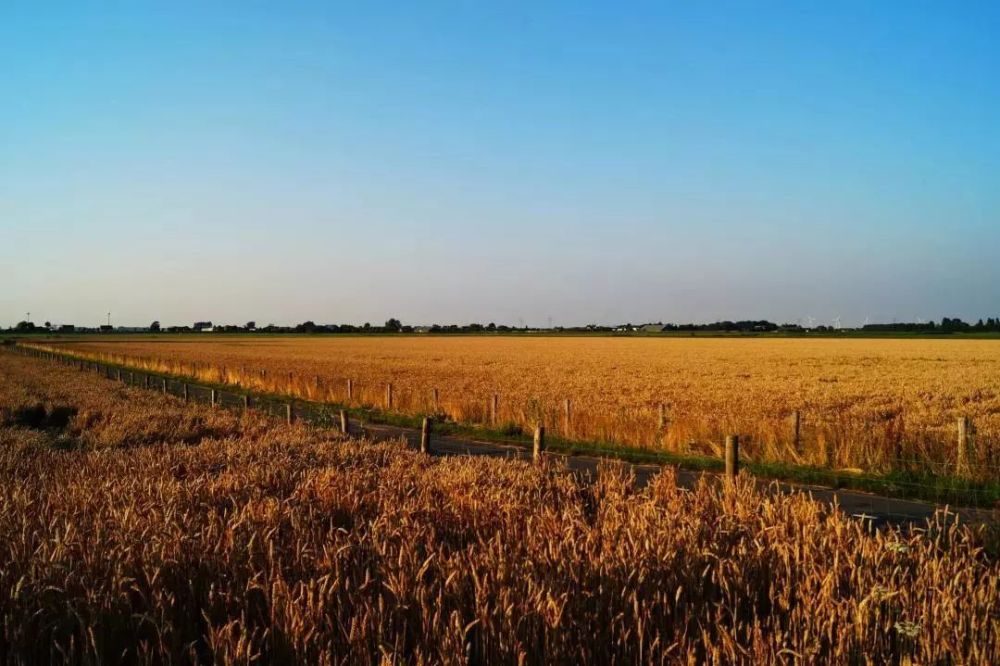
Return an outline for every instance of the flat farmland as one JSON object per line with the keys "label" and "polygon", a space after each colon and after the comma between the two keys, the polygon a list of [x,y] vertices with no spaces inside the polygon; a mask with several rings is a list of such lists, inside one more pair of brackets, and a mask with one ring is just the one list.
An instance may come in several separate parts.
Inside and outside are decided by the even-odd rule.
{"label": "flat farmland", "polygon": [[[723,436],[734,432],[742,437],[742,454],[749,459],[878,472],[917,468],[938,474],[958,473],[988,480],[996,478],[996,439],[1000,429],[1000,340],[850,339],[369,336],[365,337],[221,337],[201,336],[56,343],[58,347],[87,357],[266,392],[354,406],[388,407],[390,383],[392,412],[435,415],[462,423],[481,424],[508,431],[527,430],[542,421],[552,434],[568,439],[691,454],[718,455]],[[957,421],[971,419],[967,466],[956,468]]]}

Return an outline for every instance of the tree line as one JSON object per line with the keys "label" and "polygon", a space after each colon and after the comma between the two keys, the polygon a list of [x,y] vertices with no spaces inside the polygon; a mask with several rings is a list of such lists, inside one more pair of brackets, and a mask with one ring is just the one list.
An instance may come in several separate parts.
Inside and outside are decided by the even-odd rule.
{"label": "tree line", "polygon": [[230,324],[216,325],[209,321],[196,321],[192,325],[162,326],[158,320],[145,327],[113,327],[107,324],[96,327],[79,327],[69,324],[54,326],[48,321],[41,327],[25,320],[5,331],[12,333],[46,333],[61,334],[84,333],[269,333],[278,334],[287,333],[310,334],[333,333],[365,334],[370,333],[425,333],[436,334],[521,333],[529,332],[630,334],[683,332],[734,333],[823,333],[859,331],[873,333],[938,334],[963,333],[1000,333],[1000,318],[991,317],[970,323],[958,318],[945,317],[939,322],[903,322],[866,324],[860,328],[836,328],[824,325],[805,327],[797,323],[776,324],[767,320],[728,320],[698,324],[653,323],[641,324],[627,323],[613,326],[592,324],[572,327],[517,327],[493,323],[407,325],[395,318],[389,318],[383,325],[320,324],[309,320],[293,326],[281,326],[270,324],[260,327],[253,320],[241,325]]}

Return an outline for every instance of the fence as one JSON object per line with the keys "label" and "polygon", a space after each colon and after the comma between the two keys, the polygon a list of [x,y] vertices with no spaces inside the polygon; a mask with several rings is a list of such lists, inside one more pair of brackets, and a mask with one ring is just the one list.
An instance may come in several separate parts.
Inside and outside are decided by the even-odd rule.
{"label": "fence", "polygon": [[293,401],[205,385],[181,379],[96,361],[75,358],[68,355],[18,345],[12,347],[13,353],[29,357],[47,360],[88,372],[92,372],[111,380],[119,381],[126,385],[154,390],[192,402],[233,410],[252,410],[273,417],[283,419],[289,422],[300,421],[314,426],[338,428],[342,426],[341,413],[334,406],[302,401]]}
{"label": "fence", "polygon": [[[899,456],[891,458],[897,469],[919,469],[922,474],[886,476],[853,472],[841,479],[846,486],[977,507],[995,507],[1000,499],[1000,465],[993,461],[974,462],[971,454],[976,438],[975,424],[966,416],[956,422],[954,463]],[[289,422],[299,421],[318,426],[344,428],[347,416],[341,405],[262,394],[242,387],[228,389],[134,368],[120,363],[108,363],[35,346],[15,345],[10,348],[19,354],[47,359],[98,373],[129,385],[155,389],[188,400],[231,409],[251,409]],[[567,441],[572,439],[574,406],[570,399],[565,399],[555,417],[538,419],[533,446],[530,439],[523,443],[533,447],[537,459],[545,448],[545,423],[555,423]],[[746,437],[727,434],[716,455],[727,475],[734,475],[747,462],[756,462],[745,451]],[[793,450],[801,448],[804,420],[802,412],[795,411],[786,420]],[[387,382],[379,402],[383,417],[398,408],[399,392],[392,382]],[[494,392],[484,404],[486,417],[480,422],[493,426],[499,425],[500,395]],[[344,381],[346,405],[357,404],[358,384],[350,379]],[[664,403],[656,409],[657,427],[662,430],[670,426],[669,409]],[[431,402],[429,413],[439,413],[440,393],[435,388],[429,397]],[[817,481],[830,483],[831,475],[817,469]],[[431,419],[427,419],[423,429],[429,445]],[[826,467],[832,467],[831,453],[826,451]],[[315,386],[320,387],[320,378],[315,377]]]}

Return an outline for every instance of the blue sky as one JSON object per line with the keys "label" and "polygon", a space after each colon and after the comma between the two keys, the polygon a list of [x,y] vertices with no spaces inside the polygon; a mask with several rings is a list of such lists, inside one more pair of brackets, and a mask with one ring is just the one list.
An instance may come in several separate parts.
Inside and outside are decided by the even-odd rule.
{"label": "blue sky", "polygon": [[393,315],[408,323],[481,321],[571,324],[754,318],[860,321],[1000,315],[1000,44],[1000,4],[967,2],[579,3],[234,3],[2,3],[0,28],[0,326],[24,318],[96,325],[110,309],[117,323],[232,322],[380,322]]}

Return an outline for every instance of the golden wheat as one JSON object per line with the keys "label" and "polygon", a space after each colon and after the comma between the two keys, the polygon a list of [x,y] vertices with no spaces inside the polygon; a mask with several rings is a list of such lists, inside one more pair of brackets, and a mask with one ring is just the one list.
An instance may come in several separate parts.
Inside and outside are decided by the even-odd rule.
{"label": "golden wheat", "polygon": [[760,493],[751,483],[703,484],[691,492],[679,490],[669,469],[640,492],[620,470],[606,468],[592,486],[554,466],[481,458],[433,458],[393,445],[344,440],[334,433],[220,411],[116,384],[68,368],[0,354],[0,391],[0,660],[11,663],[175,662],[352,664],[357,663],[463,663],[469,655],[485,663],[999,663],[1000,571],[987,528],[962,527],[940,515],[923,528],[873,530],[803,496]]}
{"label": "golden wheat", "polygon": [[[156,341],[68,342],[57,345],[78,354],[153,370],[305,398],[361,405],[385,406],[386,384],[393,383],[393,410],[413,414],[435,412],[459,422],[509,424],[529,428],[542,419],[551,431],[567,438],[717,455],[723,435],[741,433],[747,458],[882,471],[917,465],[939,474],[954,472],[957,418],[972,417],[977,435],[970,465],[978,478],[996,479],[1000,453],[993,443],[1000,432],[1000,341],[937,340],[676,339],[447,337],[252,338]],[[800,439],[796,447],[790,417],[795,411],[801,415]],[[498,395],[498,414],[492,414],[493,395]],[[659,427],[661,408],[667,423]]]}

